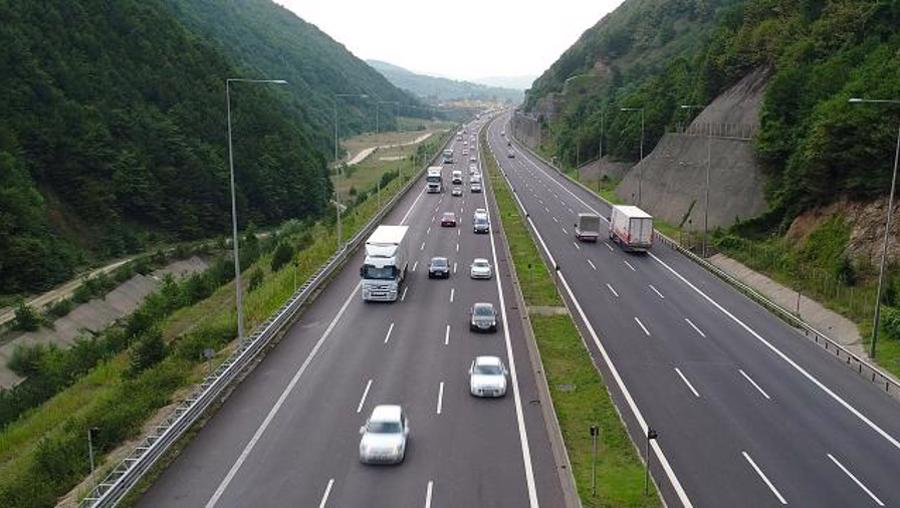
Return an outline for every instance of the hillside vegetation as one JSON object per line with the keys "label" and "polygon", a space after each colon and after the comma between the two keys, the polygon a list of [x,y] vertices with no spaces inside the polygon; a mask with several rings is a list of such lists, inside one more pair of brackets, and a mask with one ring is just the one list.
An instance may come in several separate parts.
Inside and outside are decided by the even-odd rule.
{"label": "hillside vegetation", "polygon": [[[397,100],[413,100],[326,35],[268,0],[213,2],[201,0],[51,0],[0,0],[0,87],[0,224],[0,294],[40,291],[71,277],[75,270],[93,261],[137,251],[157,241],[206,237],[226,233],[230,224],[230,210],[225,103],[226,77],[281,78],[291,81],[287,86],[235,84],[231,94],[238,207],[242,223],[273,224],[289,218],[314,218],[324,213],[331,188],[326,162],[332,151],[332,93],[359,92]],[[342,132],[367,129],[372,105],[349,100],[341,104]]]}
{"label": "hillside vegetation", "polygon": [[396,86],[409,91],[421,98],[436,102],[463,100],[506,101],[517,103],[521,102],[524,92],[507,88],[488,86],[467,81],[444,78],[418,74],[401,67],[386,62],[375,60],[368,60],[367,62]]}
{"label": "hillside vegetation", "polygon": [[[537,82],[525,101],[528,109],[541,112],[541,102],[557,92],[562,105],[559,116],[551,120],[549,148],[564,160],[573,163],[580,145],[582,161],[596,154],[600,137],[600,117],[604,115],[607,153],[618,159],[637,160],[639,149],[640,115],[620,112],[621,106],[645,108],[647,154],[669,126],[691,120],[680,104],[707,104],[721,92],[755,69],[766,68],[771,76],[761,110],[761,128],[754,146],[771,180],[768,196],[771,211],[758,225],[764,230],[785,226],[802,210],[833,201],[838,197],[869,198],[888,192],[893,141],[900,110],[847,104],[849,96],[900,98],[900,33],[900,4],[883,0],[794,0],[698,1],[629,0],[586,33]],[[565,79],[585,73],[591,76],[572,79],[565,89]]]}

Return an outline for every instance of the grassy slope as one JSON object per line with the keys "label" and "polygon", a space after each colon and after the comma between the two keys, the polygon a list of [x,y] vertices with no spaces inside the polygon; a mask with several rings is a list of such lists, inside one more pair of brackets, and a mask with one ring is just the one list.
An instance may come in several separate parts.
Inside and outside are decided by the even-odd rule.
{"label": "grassy slope", "polygon": [[[551,316],[531,315],[531,322],[572,467],[579,496],[585,507],[627,506],[631,507],[660,506],[656,495],[644,496],[643,467],[617,414],[602,378],[594,365],[570,316]],[[522,291],[528,306],[561,305],[562,301],[517,208],[508,186],[498,171],[493,157],[483,148],[481,156],[487,168]],[[591,441],[587,430],[594,423],[603,429],[598,444],[597,469],[597,496],[591,495]],[[574,389],[567,391],[559,390],[563,385],[573,385]],[[482,136],[482,147],[487,146],[486,139]]]}

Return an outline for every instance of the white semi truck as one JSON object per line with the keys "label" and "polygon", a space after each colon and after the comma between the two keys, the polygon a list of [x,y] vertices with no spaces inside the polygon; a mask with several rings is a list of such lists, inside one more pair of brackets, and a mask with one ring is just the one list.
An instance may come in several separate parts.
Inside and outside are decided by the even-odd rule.
{"label": "white semi truck", "polygon": [[443,151],[443,163],[448,164],[453,164],[453,158],[454,152],[452,148],[448,148]]}
{"label": "white semi truck", "polygon": [[609,222],[609,238],[620,245],[625,251],[648,251],[652,245],[653,229],[652,216],[635,206],[619,205],[613,205]]}
{"label": "white semi truck", "polygon": [[442,166],[432,166],[427,169],[426,182],[427,193],[443,193]]}
{"label": "white semi truck", "polygon": [[362,279],[362,297],[364,301],[396,301],[400,293],[400,288],[404,281],[406,276],[409,257],[409,243],[408,226],[392,225],[379,225],[366,241],[365,248],[366,257],[360,271]]}

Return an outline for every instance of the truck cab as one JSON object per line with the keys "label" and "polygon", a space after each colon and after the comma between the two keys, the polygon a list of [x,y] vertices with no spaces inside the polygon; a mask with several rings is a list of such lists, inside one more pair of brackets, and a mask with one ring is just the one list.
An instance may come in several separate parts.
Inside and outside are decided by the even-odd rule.
{"label": "truck cab", "polygon": [[433,166],[428,168],[426,176],[426,189],[428,193],[439,193],[443,192],[442,169],[440,166]]}
{"label": "truck cab", "polygon": [[409,256],[408,247],[408,226],[382,225],[377,227],[367,240],[365,246],[366,257],[363,264],[360,268],[360,275],[362,279],[362,297],[364,301],[397,301],[400,288],[406,277]]}

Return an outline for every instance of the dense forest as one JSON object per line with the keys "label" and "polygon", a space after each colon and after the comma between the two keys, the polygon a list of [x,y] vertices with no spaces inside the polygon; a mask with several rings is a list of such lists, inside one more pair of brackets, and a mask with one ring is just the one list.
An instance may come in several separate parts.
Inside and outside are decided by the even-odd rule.
{"label": "dense forest", "polygon": [[[206,237],[226,233],[230,224],[225,98],[225,78],[234,76],[277,77],[289,80],[288,86],[236,84],[231,91],[235,163],[241,223],[271,224],[289,218],[316,217],[324,212],[331,189],[326,162],[332,152],[331,93],[362,92],[402,101],[408,96],[320,31],[268,0],[226,2],[158,0],[0,0],[0,118],[0,294],[41,290],[66,279],[87,262],[137,251],[149,241]],[[367,117],[347,104],[345,132],[366,128]],[[218,35],[239,29],[245,44],[232,46]]]}
{"label": "dense forest", "polygon": [[607,153],[621,160],[637,159],[639,118],[619,112],[620,106],[645,108],[648,146],[653,146],[669,126],[691,120],[679,104],[705,104],[754,69],[767,69],[771,75],[762,106],[760,131],[754,143],[771,181],[769,199],[772,210],[764,222],[770,225],[784,224],[804,209],[845,196],[863,198],[885,193],[889,188],[889,168],[900,110],[848,104],[849,96],[900,98],[900,32],[900,3],[890,0],[785,0],[703,1],[630,0],[587,32],[535,83],[526,100],[529,109],[537,110],[540,100],[563,91],[566,78],[603,69],[589,87],[571,87],[559,119],[551,125],[553,149],[564,161],[575,162],[577,147],[582,146],[581,161],[596,154],[600,133],[600,116],[604,116]]}

